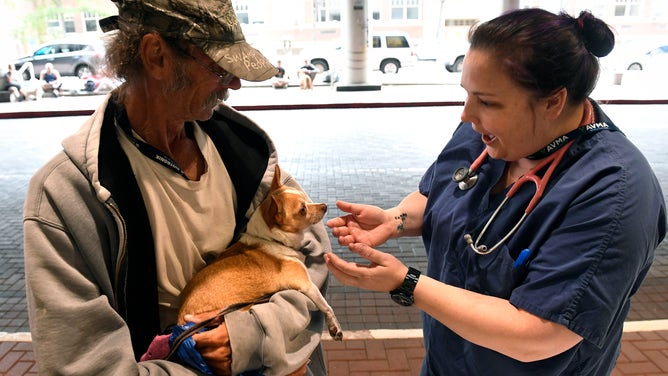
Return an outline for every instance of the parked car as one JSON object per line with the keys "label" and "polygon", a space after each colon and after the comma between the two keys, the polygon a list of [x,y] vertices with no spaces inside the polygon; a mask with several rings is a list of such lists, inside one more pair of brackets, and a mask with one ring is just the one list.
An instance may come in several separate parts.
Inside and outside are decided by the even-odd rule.
{"label": "parked car", "polygon": [[652,49],[639,56],[637,56],[629,62],[626,69],[629,70],[648,70],[660,69],[665,70],[668,66],[668,45],[663,45]]}
{"label": "parked car", "polygon": [[447,44],[443,47],[443,56],[442,61],[444,68],[449,72],[456,73],[462,71],[463,64],[465,56],[469,48],[468,42],[455,42]]}
{"label": "parked car", "polygon": [[[370,46],[367,50],[367,59],[368,67],[375,70],[379,70],[383,73],[397,73],[400,68],[416,65],[417,57],[413,50],[411,43],[407,34],[396,32],[398,33],[376,34],[371,37]],[[311,62],[321,73],[341,67],[344,57],[342,47],[337,47],[327,51],[310,52]]]}
{"label": "parked car", "polygon": [[444,64],[445,69],[449,72],[460,72],[462,71],[465,54],[458,54],[458,55],[454,57],[451,61],[445,61]]}
{"label": "parked car", "polygon": [[32,55],[20,58],[14,61],[16,68],[20,69],[23,64],[27,62],[32,62],[36,75],[43,69],[46,63],[52,63],[55,69],[59,71],[62,76],[76,76],[80,78],[96,74],[103,63],[105,50],[102,42],[96,39],[87,40],[77,40],[70,39],[66,40],[57,40],[42,45],[37,48]]}
{"label": "parked car", "polygon": [[449,72],[462,72],[464,57],[468,48],[468,43],[458,42],[439,42],[435,40],[426,40],[416,47],[416,54],[419,61],[435,61],[442,65]]}

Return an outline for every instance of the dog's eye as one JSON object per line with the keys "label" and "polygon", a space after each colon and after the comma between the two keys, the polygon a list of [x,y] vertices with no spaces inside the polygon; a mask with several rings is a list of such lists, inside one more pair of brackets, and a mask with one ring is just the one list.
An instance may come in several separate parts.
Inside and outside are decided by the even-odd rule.
{"label": "dog's eye", "polygon": [[307,215],[307,209],[305,205],[302,205],[301,209],[300,210],[300,215],[305,216]]}

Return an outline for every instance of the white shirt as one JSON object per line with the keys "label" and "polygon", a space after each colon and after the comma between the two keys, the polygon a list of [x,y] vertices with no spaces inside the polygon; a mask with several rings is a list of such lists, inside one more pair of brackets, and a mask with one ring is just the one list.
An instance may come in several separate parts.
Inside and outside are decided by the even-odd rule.
{"label": "white shirt", "polygon": [[[117,127],[117,132],[122,148],[128,157],[143,197],[147,210],[155,245],[155,249],[161,322],[162,327],[174,323],[180,302],[180,293],[195,273],[201,269],[227,247],[232,239],[235,225],[236,194],[227,170],[213,143],[195,122],[193,128],[195,137],[206,163],[206,169],[199,181],[187,180],[171,169],[146,156],[133,145],[123,130]],[[140,136],[133,132],[134,137],[141,140]]]}

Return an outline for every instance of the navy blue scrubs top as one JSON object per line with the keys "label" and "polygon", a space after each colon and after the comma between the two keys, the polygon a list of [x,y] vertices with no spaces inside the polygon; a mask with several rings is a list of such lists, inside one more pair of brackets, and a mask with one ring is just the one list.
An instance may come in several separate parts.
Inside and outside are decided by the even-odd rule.
{"label": "navy blue scrubs top", "polygon": [[[419,186],[420,192],[428,197],[423,226],[423,237],[428,256],[428,275],[445,283],[483,294],[507,299],[515,306],[542,318],[561,324],[583,337],[583,341],[566,352],[545,360],[524,363],[465,340],[428,315],[422,315],[426,353],[421,375],[605,375],[612,371],[620,351],[623,323],[629,310],[631,296],[637,291],[653,260],[654,251],[665,235],[666,221],[665,204],[659,183],[643,155],[620,131],[600,131],[579,137],[567,152],[552,178],[542,199],[514,235],[490,255],[477,255],[464,242],[464,234],[471,234],[475,240],[492,213],[503,199],[505,192],[493,196],[490,191],[503,174],[506,162],[488,157],[479,169],[479,180],[472,189],[462,192],[452,180],[452,174],[457,168],[470,165],[484,148],[479,135],[473,131],[469,123],[460,125],[438,158],[423,176]],[[535,191],[535,186],[528,182],[506,204],[480,242],[491,247],[498,242],[518,221]],[[517,266],[513,265],[519,253],[525,248],[531,253],[527,261]],[[595,103],[594,108],[597,121],[613,124]]]}

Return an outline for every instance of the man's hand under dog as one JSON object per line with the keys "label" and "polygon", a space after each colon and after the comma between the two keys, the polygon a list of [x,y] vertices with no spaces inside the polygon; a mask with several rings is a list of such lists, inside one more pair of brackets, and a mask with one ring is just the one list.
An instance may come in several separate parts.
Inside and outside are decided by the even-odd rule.
{"label": "man's hand under dog", "polygon": [[[192,335],[196,344],[195,348],[199,351],[206,363],[217,376],[226,376],[231,375],[231,368],[232,358],[228,329],[223,321],[219,326],[205,332]],[[188,322],[198,323],[216,315],[219,311],[213,311],[197,315],[187,315],[183,318]],[[303,376],[307,373],[308,360],[300,368],[285,376]]]}
{"label": "man's hand under dog", "polygon": [[[231,375],[232,356],[228,330],[224,322],[212,329],[192,336],[196,344],[195,348],[200,352],[204,360],[214,373],[219,376],[226,376]],[[186,321],[197,323],[207,319],[218,313],[218,310],[197,315],[185,315]]]}

